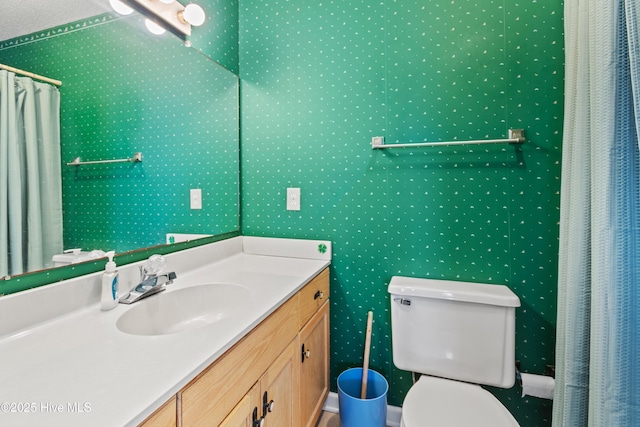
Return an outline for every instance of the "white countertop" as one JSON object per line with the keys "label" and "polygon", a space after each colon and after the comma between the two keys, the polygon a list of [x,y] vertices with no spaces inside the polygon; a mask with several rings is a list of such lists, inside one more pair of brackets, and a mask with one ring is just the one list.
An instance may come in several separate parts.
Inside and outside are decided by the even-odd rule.
{"label": "white countertop", "polygon": [[[113,311],[100,312],[98,287],[87,294],[85,307],[48,319],[35,318],[34,324],[15,322],[23,328],[5,334],[0,340],[0,425],[23,426],[136,426],[148,416],[328,265],[331,254],[329,242],[320,242],[329,246],[329,250],[315,259],[294,257],[313,252],[319,241],[294,241],[294,246],[309,242],[307,250],[273,251],[261,249],[265,244],[284,240],[252,238],[250,245],[244,237],[244,251],[236,249],[241,246],[220,242],[166,256],[171,270],[176,271],[178,277],[165,293],[196,285],[219,282],[238,284],[250,290],[250,297],[231,315],[215,323],[195,329],[159,336],[140,336],[123,333],[115,327],[117,318],[144,301],[130,305],[119,304]],[[43,299],[49,304],[56,304],[56,297],[38,298],[38,290],[32,290],[15,302],[38,312]],[[131,287],[136,265],[121,269],[121,281]],[[86,286],[94,288],[99,285],[100,273],[86,277]],[[0,313],[7,301],[11,296],[0,298]],[[226,245],[223,251],[216,249]]]}

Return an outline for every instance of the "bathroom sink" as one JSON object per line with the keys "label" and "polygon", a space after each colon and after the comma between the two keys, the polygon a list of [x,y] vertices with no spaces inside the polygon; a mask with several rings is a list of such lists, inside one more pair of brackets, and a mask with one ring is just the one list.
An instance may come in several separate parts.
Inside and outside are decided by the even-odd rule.
{"label": "bathroom sink", "polygon": [[147,298],[137,303],[118,318],[116,325],[119,330],[127,334],[149,336],[174,334],[210,325],[223,319],[234,312],[234,310],[247,300],[250,295],[249,290],[239,285],[224,283],[213,283],[194,286],[161,293]]}

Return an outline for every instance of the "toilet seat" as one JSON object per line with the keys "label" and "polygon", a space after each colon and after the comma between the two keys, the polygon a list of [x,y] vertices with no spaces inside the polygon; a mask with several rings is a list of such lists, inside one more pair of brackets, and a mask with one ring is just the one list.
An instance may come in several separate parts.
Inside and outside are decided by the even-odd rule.
{"label": "toilet seat", "polygon": [[447,427],[471,426],[478,427],[519,427],[518,423],[504,406],[490,393],[478,385],[423,375],[409,391],[403,403],[401,427],[426,427],[430,426]]}

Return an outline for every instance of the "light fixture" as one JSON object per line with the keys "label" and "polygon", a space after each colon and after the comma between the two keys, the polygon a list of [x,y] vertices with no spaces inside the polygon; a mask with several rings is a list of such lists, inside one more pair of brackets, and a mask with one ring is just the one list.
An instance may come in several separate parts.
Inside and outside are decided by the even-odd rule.
{"label": "light fixture", "polygon": [[121,0],[109,0],[109,2],[112,8],[118,13],[122,15],[128,15],[132,13],[133,9],[120,1]]}
{"label": "light fixture", "polygon": [[155,34],[161,34],[160,29],[166,29],[184,40],[191,35],[191,27],[202,25],[206,19],[205,11],[199,6],[195,4],[189,4],[185,7],[178,0],[110,0],[111,5],[117,13],[125,14],[119,6],[118,3],[126,8],[130,7],[143,15],[148,19],[144,23],[150,31]]}
{"label": "light fixture", "polygon": [[193,3],[189,3],[185,8],[183,12],[178,13],[178,17],[182,22],[191,24],[193,26],[201,26],[205,22],[206,16],[204,10],[198,5]]}
{"label": "light fixture", "polygon": [[156,35],[160,35],[166,32],[164,28],[157,24],[153,21],[147,18],[146,18],[144,22],[146,27],[151,33]]}

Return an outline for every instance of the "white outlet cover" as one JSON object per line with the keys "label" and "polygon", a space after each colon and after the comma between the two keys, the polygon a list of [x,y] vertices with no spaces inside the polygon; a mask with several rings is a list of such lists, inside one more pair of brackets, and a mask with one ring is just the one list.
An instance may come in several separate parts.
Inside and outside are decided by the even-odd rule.
{"label": "white outlet cover", "polygon": [[300,211],[300,188],[287,188],[287,210],[294,211]]}

